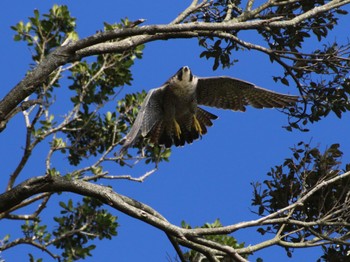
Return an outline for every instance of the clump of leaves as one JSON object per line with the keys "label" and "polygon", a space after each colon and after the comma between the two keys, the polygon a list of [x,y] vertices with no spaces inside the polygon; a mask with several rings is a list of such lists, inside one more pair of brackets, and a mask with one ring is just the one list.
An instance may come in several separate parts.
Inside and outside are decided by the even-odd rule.
{"label": "clump of leaves", "polygon": [[62,44],[64,40],[68,39],[75,40],[79,38],[75,31],[76,23],[76,18],[72,17],[66,5],[55,5],[49,10],[49,13],[41,16],[39,10],[34,10],[34,17],[29,17],[29,21],[26,24],[22,21],[11,27],[11,28],[17,32],[13,39],[16,41],[23,41],[27,42],[28,46],[33,46],[35,51],[32,56],[34,61],[39,62],[49,53],[55,48]]}
{"label": "clump of leaves", "polygon": [[[282,165],[276,166],[266,175],[271,178],[266,180],[261,184],[260,182],[253,184],[254,190],[252,205],[258,207],[257,214],[264,216],[275,212],[284,208],[297,201],[319,185],[319,189],[306,199],[303,204],[297,206],[287,214],[282,212],[279,216],[284,217],[288,215],[290,220],[303,221],[307,222],[314,221],[323,221],[328,223],[318,223],[314,225],[316,226],[303,228],[303,226],[291,223],[284,224],[282,228],[280,224],[275,224],[259,228],[258,231],[263,235],[267,233],[276,234],[278,231],[284,241],[293,242],[303,242],[311,239],[318,234],[328,236],[341,236],[349,233],[350,227],[342,225],[342,223],[348,224],[350,220],[349,211],[350,213],[349,202],[350,178],[346,177],[321,187],[322,184],[350,170],[350,164],[346,165],[344,170],[340,168],[342,153],[338,144],[333,144],[322,153],[317,147],[311,147],[308,143],[300,142],[297,147],[292,149],[293,157],[285,159]],[[287,248],[287,254],[291,257],[291,252]]]}
{"label": "clump of leaves", "polygon": [[[70,122],[67,126],[65,133],[70,141],[69,154],[68,158],[71,164],[78,165],[82,159],[94,156],[105,151],[110,145],[121,139],[121,135],[125,132],[126,126],[123,118],[118,118],[115,112],[108,112],[104,115],[97,113],[98,109],[107,103],[114,100],[121,91],[123,86],[131,84],[132,78],[131,68],[136,58],[142,58],[143,45],[119,54],[106,54],[97,56],[96,62],[90,62],[84,61],[75,66],[70,69],[71,73],[69,77],[73,82],[68,88],[77,94],[72,96],[71,100],[74,106],[80,108],[77,119]],[[105,30],[111,30],[111,28],[120,28],[120,24],[106,26]]]}
{"label": "clump of leaves", "polygon": [[[97,55],[94,60],[90,58],[65,68],[59,68],[48,77],[47,81],[40,86],[31,99],[41,100],[41,107],[37,114],[31,127],[33,139],[41,140],[54,131],[55,135],[64,141],[64,146],[61,147],[61,153],[66,154],[71,165],[77,165],[84,159],[103,153],[108,148],[119,140],[126,129],[125,123],[118,119],[117,112],[101,112],[108,102],[114,101],[125,85],[130,85],[132,80],[131,68],[135,60],[142,58],[143,44],[125,52]],[[32,50],[34,63],[39,63],[50,53],[60,46],[67,40],[74,40],[79,39],[75,30],[76,22],[65,5],[55,5],[45,14],[40,14],[38,10],[34,10],[34,16],[29,18],[28,23],[20,22],[11,28],[16,31],[15,40],[20,41],[25,41]],[[72,110],[66,113],[64,123],[59,123],[59,117],[50,113],[49,109],[56,101],[53,91],[63,84],[63,71],[69,72],[67,79],[72,80],[68,88],[73,92],[65,94],[70,95],[70,105]],[[104,31],[134,26],[127,18],[115,24],[105,24]],[[54,129],[60,125],[65,128]]]}
{"label": "clump of leaves", "polygon": [[[287,86],[295,84],[305,99],[304,105],[284,112],[291,116],[290,125],[286,128],[290,130],[294,128],[304,131],[308,130],[305,126],[309,123],[319,121],[332,112],[339,118],[346,112],[350,110],[349,96],[350,92],[348,75],[350,70],[349,55],[349,42],[343,45],[336,43],[322,43],[339,22],[340,16],[348,14],[346,10],[337,8],[308,17],[292,26],[280,27],[270,27],[260,26],[255,29],[269,48],[268,56],[271,62],[278,62],[284,70],[283,75],[272,76],[275,81]],[[256,6],[251,6],[252,10],[247,10],[248,5],[239,0],[229,1],[218,0],[211,2],[195,11],[185,22],[200,21],[210,23],[224,23],[228,21],[236,22],[257,19],[268,20],[281,17],[286,20],[290,20],[325,4],[328,2],[324,0],[311,1],[307,0],[278,3],[271,2]],[[231,56],[235,51],[255,49],[260,49],[262,44],[249,43],[243,44],[238,42],[240,30],[222,30],[231,37],[222,39],[214,36],[199,37],[199,45],[205,49],[199,56],[213,61],[213,70],[217,69],[220,65],[224,68],[228,68],[238,61]],[[305,45],[309,39],[317,39],[324,48],[316,48],[305,54]]]}
{"label": "clump of leaves", "polygon": [[26,221],[25,224],[24,224],[21,226],[22,232],[27,239],[34,239],[40,243],[41,244],[45,243],[49,241],[51,237],[51,235],[47,230],[47,226],[45,225],[41,225],[39,221]]}
{"label": "clump of leaves", "polygon": [[91,255],[91,251],[95,249],[95,245],[90,245],[89,241],[96,239],[111,239],[112,237],[117,235],[117,230],[118,224],[116,221],[117,218],[111,214],[105,209],[101,208],[103,204],[98,200],[93,198],[85,197],[82,203],[78,203],[74,205],[72,200],[69,200],[68,203],[60,202],[61,208],[62,206],[61,217],[55,217],[54,219],[58,224],[58,228],[52,232],[57,240],[53,243],[57,248],[65,250],[62,254],[63,257],[70,261],[77,260]]}
{"label": "clump of leaves", "polygon": [[324,255],[321,256],[320,259],[317,260],[317,262],[322,262],[320,261],[329,262],[327,261],[334,262],[345,262],[349,260],[350,251],[350,247],[349,246],[341,245],[330,245],[332,246],[328,247],[323,246],[322,248],[324,252]]}
{"label": "clump of leaves", "polygon": [[[16,33],[14,37],[14,41],[24,41],[31,48],[32,60],[35,62],[30,66],[34,67],[39,63],[50,53],[66,41],[74,41],[78,39],[78,35],[75,30],[76,26],[76,18],[72,17],[66,5],[56,5],[55,3],[48,13],[42,14],[37,10],[34,10],[34,16],[29,18],[28,22],[21,21],[14,26],[10,26]],[[38,87],[35,93],[38,99],[42,101],[45,106],[49,105],[51,103],[50,99],[52,99],[52,91],[60,86],[59,80],[61,76],[60,73],[60,69],[58,69],[46,79],[43,84]]]}

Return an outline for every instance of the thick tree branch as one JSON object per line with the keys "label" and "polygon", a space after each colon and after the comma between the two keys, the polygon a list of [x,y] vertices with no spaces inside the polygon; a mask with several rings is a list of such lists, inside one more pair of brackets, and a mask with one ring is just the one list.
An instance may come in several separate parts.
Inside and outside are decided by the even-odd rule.
{"label": "thick tree branch", "polygon": [[[40,84],[44,82],[51,73],[60,66],[70,62],[78,61],[85,55],[91,55],[104,52],[101,48],[97,50],[95,48],[95,53],[89,52],[89,48],[107,41],[116,40],[120,43],[119,47],[120,51],[128,49],[138,44],[156,40],[157,38],[150,37],[159,34],[169,34],[167,39],[171,38],[171,34],[185,33],[178,38],[189,37],[187,34],[193,34],[193,32],[204,31],[212,32],[215,31],[229,32],[233,30],[250,29],[269,27],[279,28],[289,26],[293,26],[299,23],[303,20],[317,15],[323,12],[326,12],[334,8],[350,3],[350,0],[338,1],[334,0],[323,6],[317,7],[309,11],[290,20],[284,21],[263,20],[241,21],[237,23],[232,20],[220,23],[211,23],[195,22],[182,24],[154,25],[130,28],[126,28],[98,33],[92,36],[73,42],[67,44],[58,48],[41,61],[39,65],[33,70],[18,84],[8,93],[0,103],[0,130],[3,130],[6,126],[7,121],[12,117],[11,113],[22,101],[36,90]],[[192,8],[198,8],[190,6],[188,10],[185,14],[191,13]],[[179,21],[183,20],[180,15]],[[141,37],[141,39],[135,38],[137,36]],[[179,22],[175,18],[174,22]]]}
{"label": "thick tree branch", "polygon": [[6,192],[0,196],[0,213],[5,212],[20,203],[24,200],[36,194],[47,192],[55,192],[66,191],[96,198],[118,210],[124,213],[153,225],[180,238],[183,237],[182,229],[174,226],[165,221],[163,217],[159,218],[160,215],[148,206],[130,198],[123,196],[112,191],[109,187],[105,187],[79,180],[70,181],[62,177],[57,177],[43,176],[41,177],[33,178],[26,181],[15,187],[11,190]]}
{"label": "thick tree branch", "polygon": [[[173,238],[172,241],[178,241],[181,245],[189,247],[211,256],[214,249],[216,255],[222,252],[229,255],[239,261],[243,261],[238,254],[244,254],[255,251],[276,244],[291,247],[296,247],[315,246],[323,244],[330,239],[324,239],[321,235],[314,239],[298,243],[291,243],[281,240],[284,236],[276,236],[272,239],[266,241],[249,247],[236,250],[226,246],[221,246],[214,242],[203,239],[199,236],[207,235],[228,234],[242,228],[272,224],[293,224],[308,228],[318,224],[329,225],[338,225],[346,226],[348,223],[320,221],[312,221],[308,222],[289,219],[288,213],[284,218],[284,213],[290,210],[294,210],[298,205],[302,205],[307,199],[320,189],[346,177],[350,176],[349,172],[321,182],[308,192],[296,202],[276,212],[257,220],[244,222],[229,226],[217,228],[207,228],[185,229],[175,226],[170,223],[162,216],[153,209],[148,206],[128,197],[119,194],[115,192],[110,188],[79,180],[69,180],[63,177],[56,176],[52,177],[47,176],[34,178],[28,180],[1,195],[0,196],[0,212],[7,212],[26,199],[37,194],[48,192],[52,193],[57,192],[65,191],[87,196],[93,197],[128,215],[145,222],[165,232],[168,236]],[[336,239],[343,244],[343,239]]]}

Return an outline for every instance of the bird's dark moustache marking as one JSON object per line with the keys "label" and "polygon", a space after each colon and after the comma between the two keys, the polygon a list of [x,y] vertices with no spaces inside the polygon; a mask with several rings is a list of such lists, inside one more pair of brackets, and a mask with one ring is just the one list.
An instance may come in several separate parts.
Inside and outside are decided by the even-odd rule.
{"label": "bird's dark moustache marking", "polygon": [[184,68],[180,68],[177,73],[177,77],[179,81],[182,81],[183,74],[183,70],[182,69]]}
{"label": "bird's dark moustache marking", "polygon": [[190,77],[189,81],[192,82],[193,78],[193,75],[191,71],[190,73]]}

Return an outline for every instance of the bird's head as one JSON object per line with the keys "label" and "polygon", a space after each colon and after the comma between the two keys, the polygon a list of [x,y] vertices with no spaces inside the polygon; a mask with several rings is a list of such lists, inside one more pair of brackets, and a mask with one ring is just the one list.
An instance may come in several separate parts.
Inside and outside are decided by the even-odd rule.
{"label": "bird's head", "polygon": [[194,83],[194,77],[189,67],[187,66],[182,66],[177,72],[170,80],[170,82],[173,86],[180,87],[186,87],[189,85],[193,85]]}
{"label": "bird's head", "polygon": [[177,79],[177,81],[182,81],[191,82],[193,78],[193,75],[189,67],[188,66],[184,66],[180,68],[175,75],[175,76]]}

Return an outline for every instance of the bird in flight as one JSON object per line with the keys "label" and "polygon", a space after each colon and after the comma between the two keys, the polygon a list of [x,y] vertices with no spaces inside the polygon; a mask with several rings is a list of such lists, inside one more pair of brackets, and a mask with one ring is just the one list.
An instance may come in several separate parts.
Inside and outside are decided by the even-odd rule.
{"label": "bird in flight", "polygon": [[251,83],[242,80],[224,76],[218,77],[200,77],[193,75],[189,67],[184,66],[174,75],[161,86],[150,90],[144,100],[134,123],[130,131],[122,140],[123,145],[121,152],[125,151],[128,147],[132,145],[139,136],[148,137],[151,143],[158,145],[163,145],[168,148],[173,145],[180,146],[190,143],[207,133],[207,127],[212,126],[212,120],[217,119],[217,116],[205,110],[197,105],[202,105],[224,109],[230,109],[236,111],[245,111],[248,104],[256,108],[282,108],[296,103],[299,97],[291,95],[282,94],[258,87]]}

